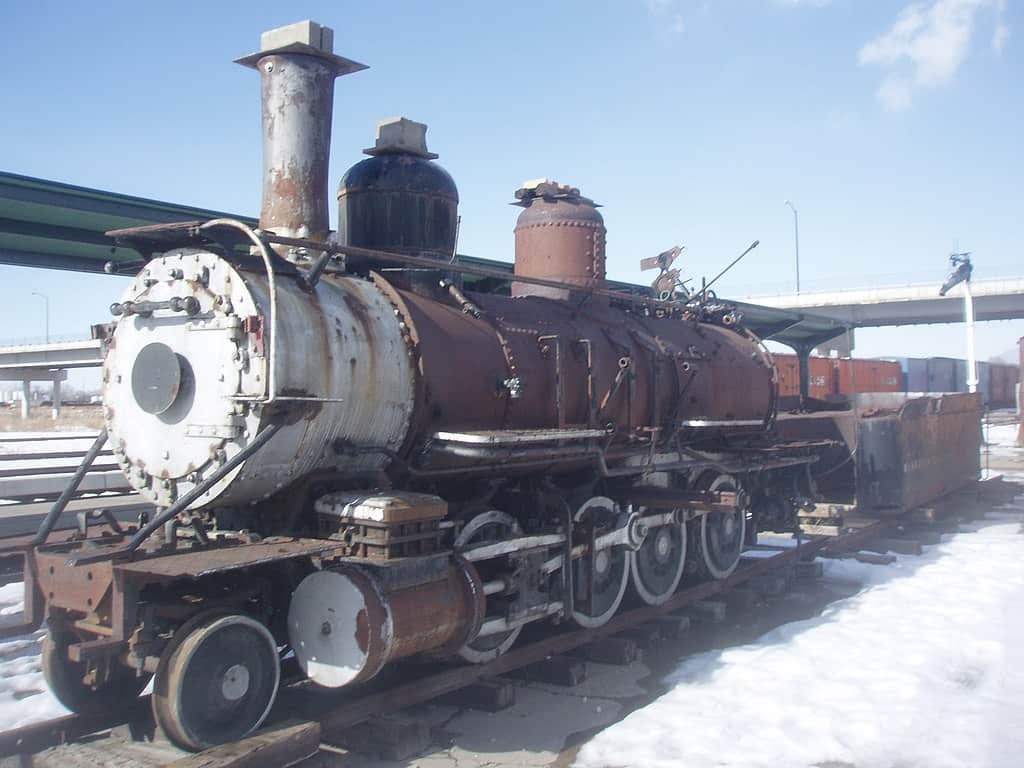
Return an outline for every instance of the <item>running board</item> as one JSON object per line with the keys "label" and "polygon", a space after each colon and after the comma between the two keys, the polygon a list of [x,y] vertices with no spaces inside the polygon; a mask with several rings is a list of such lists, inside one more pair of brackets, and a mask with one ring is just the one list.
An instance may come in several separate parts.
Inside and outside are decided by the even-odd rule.
{"label": "running board", "polygon": [[606,430],[581,427],[576,428],[527,430],[499,430],[456,432],[441,431],[433,434],[431,439],[449,443],[479,446],[496,446],[529,444],[553,442],[589,440],[606,437]]}

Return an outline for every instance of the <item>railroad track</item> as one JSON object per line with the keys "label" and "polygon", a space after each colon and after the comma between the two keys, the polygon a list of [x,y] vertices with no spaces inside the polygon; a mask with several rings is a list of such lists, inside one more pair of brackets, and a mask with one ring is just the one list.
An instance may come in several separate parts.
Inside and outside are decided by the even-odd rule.
{"label": "railroad track", "polygon": [[[68,442],[91,443],[97,435],[93,432],[75,432],[42,436],[20,435],[6,436],[0,432],[0,499],[3,503],[0,510],[6,512],[14,511],[18,507],[56,499],[64,489],[85,455],[87,448],[65,448]],[[95,498],[100,493],[106,498],[133,492],[115,460],[110,447],[101,450],[73,498]],[[23,451],[25,445],[45,444],[48,448]]]}
{"label": "railroad track", "polygon": [[[488,663],[471,666],[449,666],[431,671],[411,665],[404,668],[402,680],[388,685],[370,683],[343,693],[312,695],[298,675],[284,691],[265,729],[245,739],[192,755],[167,746],[155,763],[153,753],[153,726],[147,697],[141,698],[114,715],[71,715],[0,733],[0,757],[29,756],[49,751],[57,759],[84,737],[103,739],[102,732],[126,731],[131,735],[118,749],[148,751],[139,764],[175,766],[181,768],[288,764],[316,752],[322,741],[371,720],[537,664],[634,629],[663,616],[691,608],[752,581],[818,557],[858,557],[868,562],[888,562],[893,557],[856,554],[863,549],[920,552],[921,544],[937,542],[935,530],[947,530],[967,502],[984,511],[987,501],[993,506],[1020,493],[1020,486],[995,479],[979,483],[975,492],[955,494],[940,505],[886,519],[848,518],[837,535],[809,537],[789,547],[758,546],[759,558],[745,558],[738,570],[725,580],[702,582],[678,591],[666,604],[629,609],[599,628],[558,630],[518,647]],[[73,765],[89,765],[79,760]]]}

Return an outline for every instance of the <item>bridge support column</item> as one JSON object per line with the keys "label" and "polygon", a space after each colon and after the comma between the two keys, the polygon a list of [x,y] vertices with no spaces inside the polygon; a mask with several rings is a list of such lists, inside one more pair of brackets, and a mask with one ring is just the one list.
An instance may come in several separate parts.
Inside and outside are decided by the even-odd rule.
{"label": "bridge support column", "polygon": [[57,420],[60,415],[62,403],[62,383],[59,378],[55,378],[52,383],[52,392],[51,396],[52,406],[52,419]]}
{"label": "bridge support column", "polygon": [[22,381],[22,391],[21,414],[21,419],[28,419],[30,412],[31,381],[26,379],[27,380]]}
{"label": "bridge support column", "polygon": [[799,386],[800,396],[802,401],[809,397],[809,355],[813,347],[805,345],[797,345],[792,348],[796,351],[798,357],[799,371]]}

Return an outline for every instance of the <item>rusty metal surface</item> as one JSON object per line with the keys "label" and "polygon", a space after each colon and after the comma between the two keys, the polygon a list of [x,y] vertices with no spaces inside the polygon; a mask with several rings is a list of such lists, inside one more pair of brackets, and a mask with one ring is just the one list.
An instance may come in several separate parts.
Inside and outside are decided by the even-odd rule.
{"label": "rusty metal surface", "polygon": [[[562,192],[562,188],[556,189],[549,195],[544,193],[545,188],[557,186],[544,184],[536,190],[520,190],[517,194],[524,208],[515,226],[515,275],[550,279],[585,288],[603,288],[606,274],[605,238],[606,231],[602,217],[593,202],[580,196],[577,189]],[[512,282],[512,296],[541,296],[554,299],[568,299],[570,290]]]}
{"label": "rusty metal surface", "polygon": [[[328,209],[328,172],[335,78],[367,67],[333,54],[333,30],[310,22],[306,22],[275,30],[263,36],[261,51],[236,61],[257,70],[261,78],[262,100],[264,178],[260,227],[285,235],[326,239],[329,230]],[[291,258],[291,252],[284,248],[284,255]]]}
{"label": "rusty metal surface", "polygon": [[326,555],[338,549],[340,543],[328,540],[304,538],[273,538],[250,544],[241,544],[200,551],[144,558],[134,562],[120,563],[115,566],[116,571],[132,577],[140,577],[146,580],[166,580],[178,578],[197,578],[229,570],[266,564],[292,558]]}
{"label": "rusty metal surface", "polygon": [[452,653],[475,637],[484,618],[485,603],[482,584],[472,565],[463,562],[448,568],[444,579],[391,592],[387,596],[393,628],[393,637],[390,659],[394,660],[423,652]]}
{"label": "rusty metal surface", "polygon": [[817,490],[826,500],[834,502],[852,502],[855,495],[855,467],[854,454],[857,443],[857,416],[853,410],[838,410],[807,413],[780,413],[776,422],[776,433],[779,439],[785,441],[829,441],[830,445],[819,447],[816,451],[820,459],[811,467]]}
{"label": "rusty metal surface", "polygon": [[67,565],[65,551],[41,548],[26,556],[33,561],[36,581],[41,592],[45,596],[48,606],[87,613],[99,609],[113,585],[112,561],[108,561],[80,566]]}
{"label": "rusty metal surface", "polygon": [[570,427],[611,428],[618,440],[633,439],[642,431],[667,439],[683,422],[694,419],[722,424],[715,432],[758,433],[773,414],[772,370],[758,353],[756,343],[734,330],[690,319],[647,317],[614,307],[588,304],[581,309],[538,297],[511,298],[473,293],[472,297],[478,316],[418,294],[394,289],[376,278],[402,316],[417,355],[418,375],[416,418],[411,434],[425,438],[438,432],[565,429]]}
{"label": "rusty metal surface", "polygon": [[857,504],[865,512],[885,513],[901,511],[922,505],[975,482],[980,473],[981,414],[980,400],[976,394],[957,393],[909,399],[896,410],[881,410],[863,415],[858,424],[857,477]]}
{"label": "rusty metal surface", "polygon": [[637,505],[654,509],[697,509],[718,512],[731,512],[736,511],[738,496],[735,492],[717,491],[684,490],[643,486],[634,486],[625,491],[624,500]]}

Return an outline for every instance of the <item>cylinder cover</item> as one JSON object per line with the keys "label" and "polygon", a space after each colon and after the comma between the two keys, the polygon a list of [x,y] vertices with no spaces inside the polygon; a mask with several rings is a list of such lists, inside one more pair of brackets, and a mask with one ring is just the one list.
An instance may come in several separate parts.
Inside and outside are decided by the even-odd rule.
{"label": "cylinder cover", "polygon": [[441,579],[385,591],[377,579],[359,567],[348,565],[315,572],[304,579],[293,593],[288,614],[289,640],[300,666],[309,678],[321,686],[336,688],[370,679],[389,661],[424,652],[450,653],[475,637],[480,628],[484,607],[482,586],[474,568],[465,562],[450,565]]}

